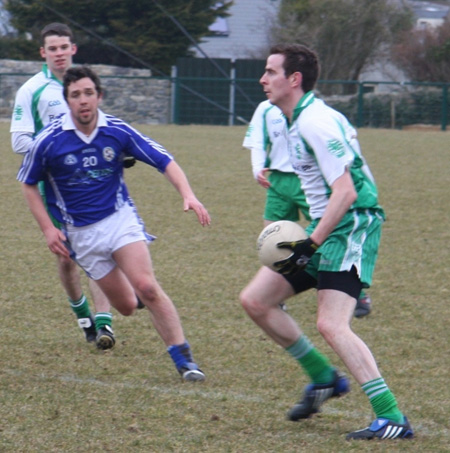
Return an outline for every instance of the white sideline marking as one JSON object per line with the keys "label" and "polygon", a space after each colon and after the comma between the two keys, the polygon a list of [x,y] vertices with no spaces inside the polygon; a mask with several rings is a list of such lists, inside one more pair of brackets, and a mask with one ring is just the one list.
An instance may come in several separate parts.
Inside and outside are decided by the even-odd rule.
{"label": "white sideline marking", "polygon": [[[163,394],[169,394],[189,396],[199,396],[206,399],[215,400],[230,400],[253,403],[264,403],[268,400],[264,398],[231,392],[226,393],[213,391],[206,391],[200,388],[208,383],[193,384],[198,388],[192,390],[180,389],[176,387],[164,387],[141,384],[110,382],[104,382],[94,378],[84,379],[68,375],[56,375],[50,376],[42,373],[30,375],[21,371],[5,369],[1,371],[12,376],[24,376],[45,381],[53,380],[84,385],[96,385],[100,387],[141,389],[156,392]],[[431,420],[419,419],[412,423],[415,433],[420,432],[422,436],[428,436],[434,439],[438,433],[440,438],[443,436],[449,437],[450,430],[441,424]],[[362,428],[370,425],[369,404],[366,410],[362,411],[358,410],[338,410],[332,407],[332,401],[330,405],[325,405],[322,412],[340,416],[357,421]],[[290,405],[290,402],[283,403],[279,402],[272,402],[271,404],[282,411],[287,409]]]}
{"label": "white sideline marking", "polygon": [[[188,389],[182,389],[176,386],[168,387],[155,386],[143,384],[138,384],[127,382],[106,382],[93,378],[84,379],[71,375],[47,375],[43,373],[39,373],[34,375],[26,374],[27,377],[44,381],[56,380],[63,382],[85,385],[95,385],[101,387],[139,389],[155,392],[162,394],[169,394],[187,396],[197,396],[205,399],[225,401],[229,400],[259,404],[265,403],[268,401],[263,397],[254,396],[232,392],[225,393],[216,391],[209,391],[202,388],[208,383],[193,383],[196,388]],[[352,419],[359,420],[363,417],[366,417],[369,423],[368,411],[364,412],[348,411],[337,410],[325,404],[324,412],[341,415]],[[291,402],[287,401],[283,403],[279,402],[270,402],[273,406],[282,410],[287,410],[295,401]],[[25,376],[24,372],[13,370],[1,370],[13,376]],[[193,385],[190,383],[179,383],[182,385]],[[301,388],[299,394],[301,393]]]}

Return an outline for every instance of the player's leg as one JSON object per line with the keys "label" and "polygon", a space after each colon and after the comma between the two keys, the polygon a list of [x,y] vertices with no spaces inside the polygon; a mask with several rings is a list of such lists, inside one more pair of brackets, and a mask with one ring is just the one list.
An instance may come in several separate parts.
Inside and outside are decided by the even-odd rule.
{"label": "player's leg", "polygon": [[112,348],[116,342],[112,326],[112,319],[111,306],[109,300],[94,280],[89,279],[89,287],[92,297],[95,310],[95,327],[97,332],[96,337],[96,344],[98,348],[104,350]]}
{"label": "player's leg", "polygon": [[[298,208],[293,200],[293,192],[297,191],[300,185],[297,175],[290,173],[286,173],[273,170],[269,176],[270,186],[266,192],[266,199],[263,217],[263,225],[264,227],[276,221],[283,220],[287,220],[295,222],[299,221],[300,217]],[[287,311],[287,306],[284,300],[279,305],[282,310]]]}
{"label": "player's leg", "polygon": [[72,259],[63,257],[59,255],[57,257],[57,262],[58,274],[62,285],[67,295],[70,305],[78,320],[79,327],[83,329],[87,342],[95,342],[96,338],[96,331],[94,319],[91,313],[87,299],[83,293],[80,276],[80,271],[77,265]]}
{"label": "player's leg", "polygon": [[[270,337],[281,346],[295,359],[312,381],[305,396],[307,403],[306,408],[304,403],[295,405],[288,414],[288,418],[293,421],[308,417],[317,411],[322,401],[321,390],[324,386],[322,382],[326,384],[324,399],[344,393],[348,390],[348,381],[330,365],[328,359],[319,352],[309,340],[289,314],[280,309],[279,302],[293,295],[316,286],[317,281],[304,271],[299,272],[295,277],[291,276],[287,278],[264,266],[241,293],[240,297],[242,306],[253,321]],[[332,379],[334,384],[329,388],[328,383]],[[309,391],[314,385],[314,392]]]}
{"label": "player's leg", "polygon": [[113,253],[114,259],[123,273],[129,281],[142,302],[148,307],[153,325],[164,342],[171,357],[177,369],[184,380],[193,381],[201,381],[205,379],[205,375],[199,368],[193,358],[189,344],[186,340],[177,311],[174,304],[156,280],[148,247],[143,241],[128,244],[120,248]]}
{"label": "player's leg", "polygon": [[350,324],[353,314],[357,295],[360,293],[356,290],[352,296],[336,289],[319,290],[318,315],[317,326],[320,333],[345,364],[355,379],[360,385],[368,397],[376,417],[377,421],[368,428],[348,434],[347,439],[367,439],[386,436],[389,438],[389,432],[395,437],[407,438],[412,436],[412,430],[407,420],[399,409],[394,395],[386,384],[379,371],[375,360],[369,348],[351,329]]}
{"label": "player's leg", "polygon": [[280,308],[279,304],[288,298],[294,295],[294,291],[291,285],[287,282],[283,276],[266,267],[261,267],[249,284],[243,289],[240,295],[240,300],[244,309],[251,319],[271,338],[277,343],[285,348],[289,346],[301,336],[301,331],[299,327],[292,317]]}
{"label": "player's leg", "polygon": [[[108,349],[114,345],[115,341],[112,329],[112,315],[110,311],[110,305],[106,297],[91,279],[89,285],[96,313],[95,318],[92,316],[88,301],[83,293],[81,283],[80,272],[74,260],[59,256],[58,255],[57,260],[60,280],[67,294],[72,309],[77,317],[79,325],[84,331],[87,342],[96,342],[97,346],[103,345],[102,349]],[[106,342],[99,342],[99,329],[103,329],[108,335],[110,339]],[[39,182],[39,189],[45,205],[47,206],[44,187],[44,182]],[[48,212],[49,216],[56,227],[61,229],[61,224]],[[100,337],[104,337],[101,331]]]}
{"label": "player's leg", "polygon": [[[358,383],[361,384],[370,380],[378,379],[380,376],[376,363],[370,351],[363,341],[353,332],[350,324],[356,302],[356,298],[342,291],[330,289],[319,289],[318,294],[318,304],[317,327],[320,333],[345,364]],[[342,274],[344,281],[354,279],[357,286],[356,293],[358,295],[360,286],[355,269],[351,272],[335,273],[327,273],[330,280],[326,287],[333,287],[333,278],[338,279]]]}
{"label": "player's leg", "polygon": [[[370,286],[377,256],[381,233],[382,220],[377,213],[369,210],[365,212],[347,214],[342,220],[338,227],[320,247],[320,261],[318,265],[318,313],[317,328],[327,342],[343,361],[368,397],[378,421],[370,427],[350,434],[349,439],[380,437],[409,437],[413,435],[409,424],[399,409],[395,398],[380,374],[375,360],[369,348],[351,329],[351,321],[356,303],[363,285]],[[347,272],[341,272],[342,263],[347,262],[351,256],[355,265]]]}
{"label": "player's leg", "polygon": [[79,325],[84,331],[87,342],[95,342],[99,349],[109,349],[113,347],[115,343],[114,333],[112,329],[112,315],[110,309],[110,304],[107,298],[93,280],[89,279],[89,285],[94,304],[96,311],[95,316],[92,315],[88,301],[82,290],[79,268],[73,260],[58,256],[57,260],[58,264],[58,270],[61,282],[68,296],[71,307],[77,317]]}

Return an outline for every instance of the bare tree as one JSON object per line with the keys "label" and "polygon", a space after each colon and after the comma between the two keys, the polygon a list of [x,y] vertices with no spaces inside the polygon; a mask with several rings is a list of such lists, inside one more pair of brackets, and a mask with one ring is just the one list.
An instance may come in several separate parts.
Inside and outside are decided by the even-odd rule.
{"label": "bare tree", "polygon": [[[272,29],[272,42],[295,42],[303,44],[314,49],[319,55],[322,69],[320,79],[325,80],[347,80],[356,81],[364,66],[371,62],[386,45],[391,43],[400,31],[410,29],[412,25],[412,14],[410,10],[385,0],[283,0],[279,13],[278,22]],[[352,91],[350,86],[347,91]]]}
{"label": "bare tree", "polygon": [[394,45],[393,52],[397,62],[408,75],[412,79],[416,81],[443,82],[449,82],[450,78],[450,20],[446,20],[443,25],[434,29],[415,30],[414,32],[402,35],[398,44]]}

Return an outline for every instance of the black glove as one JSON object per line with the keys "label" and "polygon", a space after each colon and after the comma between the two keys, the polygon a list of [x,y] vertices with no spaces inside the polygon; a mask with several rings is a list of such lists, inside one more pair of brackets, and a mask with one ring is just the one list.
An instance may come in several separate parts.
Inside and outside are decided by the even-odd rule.
{"label": "black glove", "polygon": [[277,248],[286,248],[292,250],[293,253],[285,259],[275,262],[274,265],[279,273],[284,274],[291,274],[306,267],[311,258],[318,248],[318,246],[309,238],[303,240],[288,242],[281,242],[277,244]]}
{"label": "black glove", "polygon": [[134,166],[136,162],[136,160],[134,157],[130,156],[131,157],[125,157],[123,160],[123,164],[124,168],[130,168]]}

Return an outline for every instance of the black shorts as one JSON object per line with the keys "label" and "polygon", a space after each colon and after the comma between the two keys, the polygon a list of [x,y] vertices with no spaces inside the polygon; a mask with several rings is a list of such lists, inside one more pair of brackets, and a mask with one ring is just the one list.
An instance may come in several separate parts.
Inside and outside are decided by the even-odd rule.
{"label": "black shorts", "polygon": [[359,298],[362,288],[362,284],[359,278],[355,266],[349,271],[337,272],[319,271],[317,280],[304,270],[303,270],[291,275],[284,275],[285,279],[291,284],[296,294],[303,292],[312,288],[316,288],[317,290],[328,289],[340,291],[345,293],[356,299]]}

